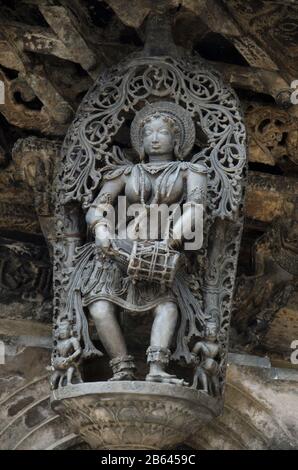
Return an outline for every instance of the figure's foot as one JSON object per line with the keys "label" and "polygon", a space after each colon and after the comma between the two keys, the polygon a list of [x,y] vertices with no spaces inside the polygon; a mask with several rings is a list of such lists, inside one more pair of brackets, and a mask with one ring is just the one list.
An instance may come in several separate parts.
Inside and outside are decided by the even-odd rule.
{"label": "figure's foot", "polygon": [[153,376],[151,377],[157,376],[166,379],[176,378],[176,376],[168,373],[164,370],[162,366],[157,364],[151,364],[150,370],[148,375],[146,376],[148,377]]}
{"label": "figure's foot", "polygon": [[67,381],[67,385],[71,385],[76,384],[83,383],[83,381],[81,376],[80,374],[75,376],[74,376],[68,379]]}
{"label": "figure's foot", "polygon": [[169,349],[162,348],[151,346],[147,349],[147,359],[150,365],[150,372],[146,377],[146,381],[173,384],[185,386],[190,385],[182,379],[178,379],[175,375],[171,375],[164,370],[166,367],[168,365],[171,353]]}
{"label": "figure's foot", "polygon": [[113,377],[108,380],[112,381],[136,380],[134,379],[136,379],[134,372],[136,368],[132,356],[120,356],[115,358],[110,361],[110,365],[113,371]]}
{"label": "figure's foot", "polygon": [[122,372],[115,373],[112,378],[109,379],[109,381],[121,381],[130,380],[128,381],[134,380],[136,379],[135,374],[131,371],[120,371]]}
{"label": "figure's foot", "polygon": [[182,379],[178,379],[175,375],[171,375],[166,373],[162,374],[158,374],[158,375],[149,373],[146,377],[146,381],[153,382],[165,383],[170,384],[174,384],[184,386],[188,386],[189,384]]}

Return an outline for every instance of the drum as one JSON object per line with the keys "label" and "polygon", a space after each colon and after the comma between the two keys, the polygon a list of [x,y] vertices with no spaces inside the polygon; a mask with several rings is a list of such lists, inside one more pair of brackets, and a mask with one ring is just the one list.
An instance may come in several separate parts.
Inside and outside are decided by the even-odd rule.
{"label": "drum", "polygon": [[180,253],[168,246],[165,241],[148,241],[140,240],[136,241],[124,240],[119,240],[115,239],[107,254],[116,261],[119,265],[134,281],[141,280],[160,283],[168,286],[172,285],[176,273],[180,262]]}

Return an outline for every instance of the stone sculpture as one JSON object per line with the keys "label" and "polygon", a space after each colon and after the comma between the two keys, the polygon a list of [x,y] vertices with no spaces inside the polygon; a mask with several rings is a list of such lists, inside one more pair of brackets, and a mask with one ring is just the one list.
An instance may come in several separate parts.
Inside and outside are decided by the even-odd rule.
{"label": "stone sculpture", "polygon": [[[64,141],[61,164],[56,176],[56,241],[54,251],[54,328],[69,321],[72,328],[78,356],[67,362],[67,366],[80,367],[81,374],[52,382],[64,398],[81,379],[84,383],[85,361],[93,357],[108,357],[112,375],[108,379],[111,384],[120,381],[137,383],[138,390],[154,391],[150,384],[188,389],[193,374],[192,393],[198,389],[217,401],[210,413],[217,413],[223,392],[231,305],[242,224],[243,181],[246,157],[245,130],[237,99],[233,91],[225,86],[218,75],[198,57],[174,53],[175,48],[164,44],[165,52],[146,46],[143,52],[132,57],[101,75],[84,99]],[[143,386],[132,351],[123,334],[122,319],[129,315],[136,317],[143,315],[152,318],[151,336],[143,351],[149,365]],[[165,224],[157,220],[152,224],[152,206],[169,209]],[[65,355],[57,343],[53,350],[52,364],[57,373]],[[96,336],[90,338],[90,321],[95,326]],[[106,381],[99,373],[92,380]],[[155,237],[150,236],[152,225],[156,228]]]}
{"label": "stone sculpture", "polygon": [[73,338],[70,324],[68,320],[62,320],[59,325],[57,331],[57,336],[56,345],[59,357],[55,358],[52,365],[54,370],[51,381],[52,388],[55,388],[60,385],[61,386],[72,383],[73,376],[78,366],[77,359],[80,355],[81,349],[79,342],[74,336]]}
{"label": "stone sculpture", "polygon": [[205,337],[204,341],[199,341],[193,346],[192,353],[194,357],[194,363],[198,366],[195,371],[192,387],[197,389],[199,384],[199,389],[213,396],[217,396],[219,392],[219,382],[218,378],[219,374],[219,368],[216,359],[220,351],[219,346],[216,341],[217,331],[216,324],[207,324],[205,330]]}

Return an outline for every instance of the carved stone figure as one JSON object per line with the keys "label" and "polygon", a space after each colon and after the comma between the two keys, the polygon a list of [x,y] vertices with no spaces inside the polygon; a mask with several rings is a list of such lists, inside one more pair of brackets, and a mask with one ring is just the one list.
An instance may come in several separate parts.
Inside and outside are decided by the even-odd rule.
{"label": "carved stone figure", "polygon": [[[70,161],[63,162],[64,174],[58,209],[65,198],[63,222],[58,216],[58,225],[64,224],[62,236],[68,247],[66,251],[68,279],[66,301],[61,311],[74,321],[85,337],[84,355],[100,354],[88,339],[86,312],[88,308],[101,342],[111,360],[115,380],[133,379],[135,367],[127,349],[116,314],[118,308],[134,314],[145,312],[153,316],[152,332],[147,357],[150,367],[147,380],[184,383],[183,379],[167,374],[165,369],[171,358],[191,363],[190,342],[193,338],[202,338],[205,320],[219,315],[220,306],[206,298],[214,296],[214,290],[208,294],[208,278],[214,270],[210,248],[213,243],[214,254],[218,242],[226,244],[223,233],[214,244],[209,237],[209,227],[213,224],[211,236],[230,229],[223,222],[216,226],[216,213],[232,218],[242,191],[237,186],[243,165],[233,166],[234,158],[243,144],[229,143],[220,148],[221,140],[196,153],[191,152],[195,144],[197,130],[190,111],[177,102],[162,100],[149,102],[146,98],[147,104],[135,111],[130,131],[133,154],[125,153],[117,146],[113,146],[110,151],[105,150],[107,144],[100,143],[103,137],[111,141],[111,133],[105,117],[101,128],[95,126],[89,117],[79,118],[69,136],[83,125],[87,133],[84,141],[65,141],[64,147]],[[164,204],[169,207],[174,203],[187,206],[180,218],[170,217],[168,223],[168,238],[164,237],[159,226],[155,240],[148,241],[139,215],[130,218],[125,227],[127,234],[125,240],[120,232],[115,237],[112,221],[111,208],[121,209],[118,202],[120,194],[126,197],[128,213],[131,205],[138,203],[147,215],[150,206]],[[223,107],[218,107],[218,116],[208,111],[204,118],[204,133],[211,129],[222,140],[218,126],[228,118]],[[195,251],[184,250],[186,220],[192,225],[195,219],[200,242]],[[155,260],[156,266],[151,266],[147,277],[133,269],[137,262],[144,262],[144,256]],[[172,282],[155,276],[162,259],[170,264],[164,268]],[[156,63],[156,73],[165,73],[165,84],[171,69],[179,74],[178,64],[167,71],[164,64]],[[98,159],[98,151],[106,161],[106,167],[91,168],[92,158]],[[83,216],[87,225],[87,239],[81,231]],[[82,196],[83,211],[72,203]],[[222,163],[217,167],[212,164],[220,157]],[[155,93],[151,84],[146,96]],[[206,265],[209,250],[210,274]],[[92,92],[86,101],[94,103]],[[191,287],[194,276],[197,282],[195,289]],[[103,106],[109,103],[103,93]],[[201,214],[196,211],[199,205],[204,209]],[[123,118],[119,118],[117,128],[123,123]],[[175,334],[176,346],[171,354]],[[143,59],[144,65],[150,64],[150,60]],[[93,178],[89,191],[86,187]],[[66,219],[72,228],[65,226]],[[131,76],[130,86],[135,86]],[[151,65],[147,73],[153,73]],[[143,72],[144,84],[147,72]],[[91,158],[91,150],[97,153]],[[140,67],[137,61],[133,67]],[[191,109],[191,101],[187,106]]]}
{"label": "carved stone figure", "polygon": [[[69,360],[68,365],[78,364],[85,382],[86,360],[97,357],[102,365],[108,356],[112,377],[102,376],[100,368],[91,378],[98,383],[89,389],[86,384],[67,385],[70,381],[53,380],[55,402],[66,399],[65,403],[79,419],[85,420],[73,406],[79,393],[91,395],[91,390],[110,390],[110,400],[119,389],[118,381],[123,381],[125,400],[134,399],[136,389],[141,394],[184,394],[197,403],[197,414],[204,422],[219,413],[224,383],[231,304],[242,225],[243,180],[246,158],[245,130],[236,95],[222,83],[220,76],[196,56],[180,55],[168,37],[164,45],[150,43],[145,46],[144,51],[102,74],[85,97],[64,141],[60,166],[55,183],[56,197],[56,242],[54,248],[54,326],[66,318],[72,326],[79,358]],[[143,352],[137,351],[140,367],[136,369],[136,352],[126,341],[122,325],[127,316],[138,319],[142,314],[152,319],[150,339],[143,338]],[[201,390],[189,387],[190,367],[194,367],[195,353],[202,359],[195,375]],[[54,369],[59,371],[60,358],[66,354],[56,344],[53,349]],[[87,415],[102,406],[97,395],[88,398]],[[99,446],[90,435],[94,433],[87,422],[84,433],[92,440],[92,447]],[[215,338],[205,327],[212,324],[218,325]],[[154,21],[149,23],[148,38],[152,38],[154,27]],[[155,208],[166,213],[166,217],[156,218]],[[90,327],[95,327],[96,335],[90,335]],[[184,399],[181,410],[189,407]],[[110,440],[109,433],[100,438]],[[149,367],[143,362],[146,354]]]}
{"label": "carved stone figure", "polygon": [[[88,306],[101,341],[112,360],[112,366],[116,361],[127,362],[127,348],[115,316],[117,305],[132,313],[147,312],[153,316],[153,321],[150,344],[147,353],[150,371],[145,380],[177,382],[176,376],[167,374],[164,369],[169,362],[171,354],[169,350],[178,319],[179,293],[182,288],[184,293],[195,306],[196,310],[195,316],[181,308],[179,313],[189,319],[195,332],[195,317],[200,321],[202,317],[200,304],[196,302],[187,286],[187,275],[172,286],[162,288],[155,282],[123,274],[115,259],[109,258],[109,249],[114,234],[110,228],[111,222],[104,214],[109,210],[105,201],[117,204],[117,196],[124,192],[126,196],[129,211],[130,204],[137,203],[146,208],[153,204],[168,204],[187,202],[194,205],[203,203],[206,193],[206,179],[207,167],[201,164],[188,163],[175,160],[175,156],[182,159],[194,141],[194,127],[190,118],[181,107],[169,102],[160,102],[141,109],[132,124],[131,136],[133,144],[139,153],[141,163],[134,165],[128,162],[115,170],[108,171],[104,174],[101,188],[86,215],[87,223],[95,237],[95,252],[99,250],[106,254],[105,258],[95,257],[85,271],[81,288],[83,305]],[[162,239],[169,256],[173,255],[170,244],[182,245],[183,239],[177,239],[177,227],[184,224],[182,218],[191,218],[194,208],[190,204],[173,226],[169,249],[166,245],[166,240]],[[126,363],[126,373],[117,371],[112,379],[125,380],[134,378],[132,361],[129,368]],[[134,235],[141,232],[140,222],[134,219],[130,225],[134,224]],[[137,244],[143,249],[150,246],[146,240]],[[157,266],[151,266],[151,270],[158,270]],[[152,251],[151,259],[157,254]]]}
{"label": "carved stone figure", "polygon": [[197,342],[192,349],[192,353],[194,357],[194,363],[198,364],[194,374],[194,377],[192,387],[201,390],[214,396],[217,396],[219,392],[219,367],[216,359],[219,353],[219,346],[216,342],[217,336],[217,328],[216,324],[209,323],[206,326],[205,340]]}
{"label": "carved stone figure", "polygon": [[58,357],[53,357],[52,362],[52,366],[54,370],[51,381],[51,385],[53,389],[60,385],[67,384],[71,384],[75,372],[77,372],[77,380],[80,380],[80,375],[77,369],[78,359],[81,353],[81,348],[77,339],[72,336],[71,327],[68,320],[62,320],[59,325],[57,335],[57,351],[59,355]]}

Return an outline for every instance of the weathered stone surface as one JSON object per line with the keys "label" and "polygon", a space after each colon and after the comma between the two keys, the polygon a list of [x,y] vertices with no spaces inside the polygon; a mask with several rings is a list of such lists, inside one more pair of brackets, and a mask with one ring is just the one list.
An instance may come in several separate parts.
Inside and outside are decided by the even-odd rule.
{"label": "weathered stone surface", "polygon": [[152,2],[149,0],[143,0],[141,3],[137,0],[133,0],[129,2],[129,4],[125,3],[121,0],[108,0],[107,2],[110,6],[120,18],[121,20],[129,26],[132,26],[136,28],[140,27],[146,17],[151,10]]}
{"label": "weathered stone surface", "polygon": [[61,5],[53,5],[49,2],[43,2],[39,7],[41,12],[53,30],[61,41],[69,51],[74,61],[80,63],[85,70],[95,79],[98,75],[97,64],[97,58],[95,53],[85,40],[80,24],[75,16],[69,8]]}
{"label": "weathered stone surface", "polygon": [[298,187],[295,179],[266,174],[259,172],[250,172],[248,188],[246,195],[246,217],[250,218],[254,220],[266,223],[270,223],[276,218],[286,215],[294,214],[297,199]]}
{"label": "weathered stone surface", "polygon": [[292,342],[298,338],[298,310],[297,306],[298,304],[297,291],[293,291],[289,297],[286,305],[281,308],[276,313],[264,337],[262,342],[263,349],[266,349],[273,358],[282,356],[289,359],[293,351],[291,347]]}
{"label": "weathered stone surface", "polygon": [[226,81],[227,81],[234,87],[240,89],[244,88],[259,93],[263,93],[272,96],[279,105],[290,105],[290,97],[291,95],[287,81],[281,77],[280,73],[273,71],[255,67],[248,67],[237,65],[212,61],[211,64],[222,73]]}
{"label": "weathered stone surface", "polygon": [[[255,37],[256,41],[260,44],[265,53],[273,60],[283,76],[287,77],[291,76],[296,78],[297,70],[297,61],[291,59],[297,54],[297,40],[295,24],[298,12],[296,3],[270,2],[262,2],[259,8],[253,0],[245,3],[240,0],[235,0],[229,1],[225,0],[224,3],[228,10],[231,11],[244,33],[246,33],[251,37]],[[283,46],[286,42],[287,53],[285,56]],[[293,28],[289,28],[289,24],[293,24]],[[261,60],[264,61],[264,56],[261,56]]]}
{"label": "weathered stone surface", "polygon": [[[207,426],[200,433],[187,443],[195,448],[208,449],[242,450],[247,449],[296,449],[298,395],[297,390],[298,370],[293,371],[289,369],[288,376],[279,377],[279,370],[269,367],[264,368],[259,366],[253,360],[251,365],[235,365],[231,356],[228,369],[225,407],[223,415]],[[250,356],[244,356],[248,364]]]}

